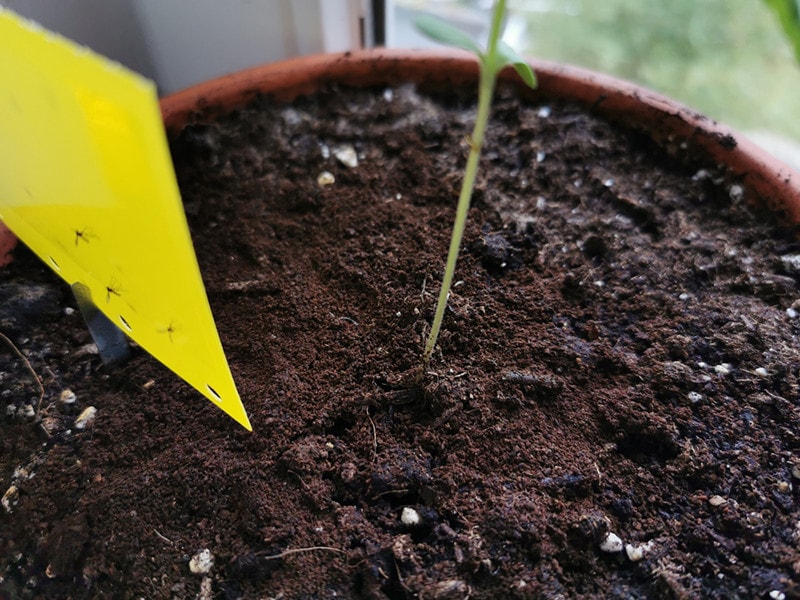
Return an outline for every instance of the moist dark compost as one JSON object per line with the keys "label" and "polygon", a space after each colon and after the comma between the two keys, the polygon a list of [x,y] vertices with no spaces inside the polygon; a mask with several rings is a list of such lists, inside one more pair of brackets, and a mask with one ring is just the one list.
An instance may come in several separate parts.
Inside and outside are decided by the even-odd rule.
{"label": "moist dark compost", "polygon": [[[687,164],[691,143],[667,154],[642,135],[619,130],[573,105],[526,104],[502,89],[496,102],[449,308],[429,371],[419,378],[421,353],[438,293],[475,106],[466,98],[400,87],[363,91],[335,88],[285,107],[263,99],[214,123],[188,126],[170,142],[188,219],[220,335],[255,431],[248,433],[138,348],[124,366],[103,368],[66,287],[23,247],[0,275],[0,328],[24,355],[45,388],[37,418],[40,389],[25,363],[2,339],[0,355],[0,598],[361,598],[365,599],[540,598],[800,598],[799,316],[800,244],[765,212],[745,202],[748,192],[715,165]],[[80,430],[74,422],[91,405],[97,412]]]}

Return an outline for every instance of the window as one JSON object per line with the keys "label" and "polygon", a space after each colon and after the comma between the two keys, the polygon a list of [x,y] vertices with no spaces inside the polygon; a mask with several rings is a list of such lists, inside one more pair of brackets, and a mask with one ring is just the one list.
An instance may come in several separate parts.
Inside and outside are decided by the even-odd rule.
{"label": "window", "polygon": [[[578,65],[633,81],[676,99],[709,116],[735,128],[800,170],[800,120],[797,116],[797,99],[800,95],[800,67],[774,16],[763,3],[753,0],[672,0],[668,2],[648,0],[508,0],[509,16],[506,28],[506,40],[524,55]],[[492,0],[393,0],[394,25],[387,37],[388,43],[397,47],[418,47],[432,44],[420,38],[412,26],[414,15],[422,11],[439,15],[480,37],[486,34]]]}

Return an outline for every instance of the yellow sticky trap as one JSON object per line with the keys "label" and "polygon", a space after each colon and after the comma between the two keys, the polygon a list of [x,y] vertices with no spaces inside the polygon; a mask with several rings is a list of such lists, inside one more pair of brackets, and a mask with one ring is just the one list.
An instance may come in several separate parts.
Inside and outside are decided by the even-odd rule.
{"label": "yellow sticky trap", "polygon": [[211,312],[195,256],[164,133],[155,84],[0,7],[0,219],[68,283],[81,282],[89,288],[93,303],[129,336],[248,430],[251,426],[234,383]]}

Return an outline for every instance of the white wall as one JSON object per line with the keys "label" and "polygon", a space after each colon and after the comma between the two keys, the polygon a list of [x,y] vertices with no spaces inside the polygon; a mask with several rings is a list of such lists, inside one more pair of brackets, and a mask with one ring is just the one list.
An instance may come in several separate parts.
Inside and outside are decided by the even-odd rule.
{"label": "white wall", "polygon": [[166,94],[204,80],[258,64],[300,54],[323,51],[319,12],[319,0],[132,0],[143,26],[144,35],[154,59],[159,87]]}
{"label": "white wall", "polygon": [[127,66],[156,81],[160,94],[167,94],[207,79],[266,62],[272,62],[292,56],[355,49],[360,43],[358,19],[369,3],[365,0],[0,0],[0,4]]}
{"label": "white wall", "polygon": [[130,0],[0,0],[0,6],[6,7],[21,15],[37,22],[46,28],[59,33],[152,79],[156,72],[143,33],[139,18]]}

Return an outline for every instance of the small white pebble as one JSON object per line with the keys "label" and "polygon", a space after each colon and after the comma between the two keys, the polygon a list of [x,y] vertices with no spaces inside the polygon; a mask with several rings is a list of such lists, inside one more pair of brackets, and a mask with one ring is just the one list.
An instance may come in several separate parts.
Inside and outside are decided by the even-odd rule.
{"label": "small white pebble", "polygon": [[468,598],[470,594],[471,588],[465,581],[461,580],[452,579],[442,581],[426,586],[421,592],[419,597],[444,599]]}
{"label": "small white pebble", "polygon": [[704,396],[700,393],[693,391],[687,394],[688,399],[694,404],[696,404],[702,401]]}
{"label": "small white pebble", "polygon": [[52,435],[58,430],[61,425],[61,421],[54,417],[44,417],[41,421],[41,426],[48,434]]}
{"label": "small white pebble", "polygon": [[542,151],[538,151],[536,155],[536,161],[537,163],[541,163],[544,161],[546,157],[546,153]]}
{"label": "small white pebble", "polygon": [[403,524],[407,526],[416,526],[421,523],[422,519],[419,513],[414,509],[410,507],[404,507],[401,513],[400,519]]}
{"label": "small white pebble", "polygon": [[714,369],[717,374],[722,375],[727,375],[731,373],[731,365],[728,363],[722,363],[715,366]]}
{"label": "small white pebble", "polygon": [[686,301],[690,299],[691,299],[691,294],[684,292],[679,295],[679,299],[682,301]]}
{"label": "small white pebble", "polygon": [[317,184],[321,187],[325,187],[331,185],[335,183],[335,178],[333,174],[327,171],[323,171],[317,178]]}
{"label": "small white pebble", "polygon": [[345,166],[349,168],[356,168],[358,165],[358,157],[355,148],[350,144],[344,144],[334,148],[333,155]]}
{"label": "small white pebble", "polygon": [[543,106],[539,108],[537,112],[537,116],[541,118],[547,118],[551,115],[552,111],[551,107],[549,106]]}
{"label": "small white pebble", "polygon": [[30,479],[33,477],[27,467],[19,466],[14,469],[13,478],[17,480],[24,479]]}
{"label": "small white pebble", "polygon": [[643,544],[635,546],[631,544],[626,544],[624,549],[629,560],[633,562],[637,562],[643,559],[645,555],[651,552],[653,547],[653,541],[652,540]]}
{"label": "small white pebble", "polygon": [[65,315],[70,316],[75,313],[75,309],[71,307],[65,307],[64,310]]}
{"label": "small white pebble", "polygon": [[601,280],[598,280],[594,282],[594,285],[601,288],[605,286],[605,282]]}
{"label": "small white pebble", "polygon": [[395,200],[401,200],[403,196],[402,195],[401,193],[396,193],[395,198]]}
{"label": "small white pebble", "polygon": [[189,568],[192,573],[198,575],[207,575],[211,570],[214,563],[214,557],[210,550],[206,548],[195,554],[189,561]]}
{"label": "small white pebble", "polygon": [[383,97],[386,102],[391,102],[393,99],[393,90],[390,88],[386,88],[383,93]]}
{"label": "small white pebble", "polygon": [[647,542],[647,543],[635,546],[631,544],[626,544],[624,549],[629,560],[633,562],[637,562],[643,559],[645,555],[651,551],[654,543],[651,541]]}
{"label": "small white pebble", "polygon": [[786,594],[781,591],[777,590],[773,590],[769,592],[769,598],[772,600],[785,600],[786,596],[784,595]]}
{"label": "small white pebble", "polygon": [[709,498],[708,502],[711,506],[716,507],[722,506],[727,504],[727,500],[723,497],[719,495],[714,495]]}
{"label": "small white pebble", "polygon": [[200,590],[195,600],[213,600],[214,597],[212,584],[213,584],[211,577],[203,577],[200,586]]}
{"label": "small white pebble", "polygon": [[60,393],[59,398],[59,402],[66,405],[70,405],[76,403],[76,395],[73,391],[69,389],[65,389]]}
{"label": "small white pebble", "polygon": [[697,363],[697,366],[702,369],[704,369],[708,367],[708,364],[702,361],[701,361]]}
{"label": "small white pebble", "polygon": [[730,187],[729,192],[730,198],[735,201],[738,201],[742,199],[744,195],[744,188],[737,184],[735,184]]}
{"label": "small white pebble", "polygon": [[22,407],[22,415],[26,418],[33,418],[35,415],[35,410],[33,406],[29,404],[27,404]]}
{"label": "small white pebble", "polygon": [[7,490],[0,501],[2,505],[6,512],[11,513],[19,500],[19,490],[15,485],[11,485]]}
{"label": "small white pebble", "polygon": [[611,187],[614,185],[615,181],[613,178],[607,178],[603,183],[604,186],[607,187]]}
{"label": "small white pebble", "polygon": [[96,408],[92,406],[89,406],[82,411],[75,420],[74,425],[75,429],[82,430],[90,426],[95,420],[97,412]]}
{"label": "small white pebble", "polygon": [[327,160],[330,156],[331,155],[329,147],[326,144],[322,143],[320,145],[320,149],[321,155],[323,159]]}
{"label": "small white pebble", "polygon": [[283,110],[282,116],[285,122],[290,125],[296,125],[302,122],[302,117],[300,113],[295,108],[289,107]]}
{"label": "small white pebble", "polygon": [[611,532],[608,532],[603,540],[600,544],[600,550],[607,553],[619,553],[624,549],[624,545],[620,537]]}
{"label": "small white pebble", "polygon": [[791,272],[796,273],[800,273],[800,254],[795,254],[793,255],[785,255],[781,257],[781,261],[785,269]]}
{"label": "small white pebble", "polygon": [[631,544],[625,544],[625,550],[626,554],[629,560],[633,562],[637,562],[643,559],[644,556],[644,552],[641,546],[634,546]]}
{"label": "small white pebble", "polygon": [[788,318],[793,319],[797,318],[798,314],[797,310],[791,307],[786,309],[786,314]]}
{"label": "small white pebble", "polygon": [[77,358],[86,355],[96,355],[100,353],[96,344],[92,342],[84,345],[80,347],[75,351],[74,356]]}
{"label": "small white pebble", "polygon": [[767,370],[763,367],[759,367],[754,370],[755,374],[759,376],[760,377],[768,377],[769,374]]}
{"label": "small white pebble", "polygon": [[544,210],[547,205],[547,201],[545,197],[539,196],[536,201],[536,209],[539,210]]}

